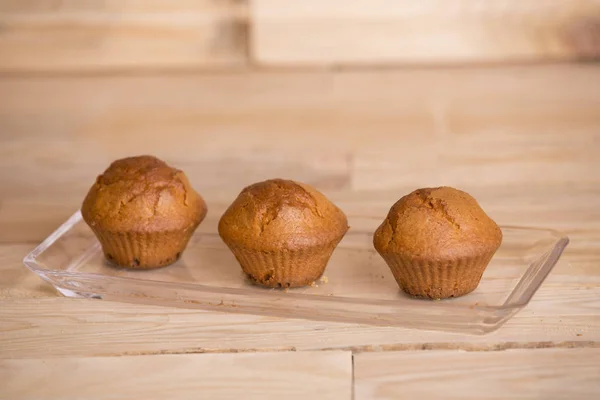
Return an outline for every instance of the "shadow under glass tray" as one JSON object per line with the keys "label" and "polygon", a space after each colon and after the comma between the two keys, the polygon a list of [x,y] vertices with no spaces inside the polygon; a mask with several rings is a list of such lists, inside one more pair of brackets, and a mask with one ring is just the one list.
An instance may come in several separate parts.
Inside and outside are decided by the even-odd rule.
{"label": "shadow under glass tray", "polygon": [[372,246],[372,232],[350,230],[334,252],[322,279],[310,287],[291,289],[269,289],[255,286],[246,279],[233,255],[216,234],[196,232],[180,260],[171,266],[152,270],[133,270],[114,267],[105,260],[96,238],[77,212],[24,259],[25,265],[54,286],[65,296],[95,298],[119,301],[294,318],[403,327],[480,334],[494,331],[526,305],[557,262],[569,239],[553,230],[503,226],[503,243],[486,270],[479,286],[474,292],[459,298],[436,301],[411,298],[400,291],[388,267]]}

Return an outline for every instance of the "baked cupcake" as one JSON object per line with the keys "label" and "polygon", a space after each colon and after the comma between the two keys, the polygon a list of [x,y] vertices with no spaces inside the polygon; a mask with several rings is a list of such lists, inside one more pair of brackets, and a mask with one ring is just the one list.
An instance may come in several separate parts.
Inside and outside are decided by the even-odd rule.
{"label": "baked cupcake", "polygon": [[348,230],[347,218],[343,212],[318,191],[308,185],[289,180],[273,179],[251,185],[244,189],[221,217],[218,228],[220,236],[233,253],[244,271],[251,280],[261,285],[269,287],[296,287],[308,285],[318,279],[323,273],[333,251]]}
{"label": "baked cupcake", "polygon": [[172,263],[180,257],[193,233],[207,213],[206,204],[199,194],[193,189],[184,173],[169,166],[164,162],[152,156],[137,156],[114,161],[109,167],[96,181],[89,191],[83,203],[81,211],[83,218],[96,235],[108,260],[120,266],[145,269],[164,266]]}
{"label": "baked cupcake", "polygon": [[374,233],[374,247],[387,263],[401,289],[410,295],[437,299],[462,296],[474,290],[478,285],[485,269],[502,241],[502,232],[493,220],[488,217],[473,197],[462,191],[448,187],[419,189],[403,197],[392,206],[385,220]]}

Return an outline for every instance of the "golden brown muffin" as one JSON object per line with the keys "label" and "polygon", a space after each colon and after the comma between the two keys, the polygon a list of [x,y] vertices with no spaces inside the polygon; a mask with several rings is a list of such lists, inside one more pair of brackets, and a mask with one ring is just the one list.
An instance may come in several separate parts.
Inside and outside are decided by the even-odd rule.
{"label": "golden brown muffin", "polygon": [[319,192],[308,185],[289,180],[273,179],[251,185],[245,188],[226,211],[219,222],[219,234],[238,260],[244,272],[255,282],[268,287],[296,287],[310,284],[321,276],[333,251],[348,229],[347,219],[344,213]]}
{"label": "golden brown muffin", "polygon": [[101,244],[106,258],[120,266],[138,268],[152,268],[164,266],[175,262],[184,250],[194,231],[207,214],[206,204],[199,194],[193,189],[184,173],[169,166],[164,162],[152,156],[136,156],[115,161],[109,167],[96,181],[89,191],[83,203],[81,211],[84,220],[94,232]]}
{"label": "golden brown muffin", "polygon": [[462,191],[449,187],[419,189],[403,197],[391,207],[387,217],[374,234],[374,247],[388,264],[400,288],[411,295],[438,299],[461,296],[471,292],[477,287],[484,271],[502,241],[502,232],[493,220],[488,217],[473,197]]}

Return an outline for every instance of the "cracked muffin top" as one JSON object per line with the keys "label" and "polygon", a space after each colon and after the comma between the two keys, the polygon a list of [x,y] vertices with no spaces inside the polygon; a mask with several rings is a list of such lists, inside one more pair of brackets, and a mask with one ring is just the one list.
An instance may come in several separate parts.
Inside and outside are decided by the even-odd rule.
{"label": "cracked muffin top", "polygon": [[420,260],[450,261],[459,257],[476,257],[483,250],[497,248],[502,240],[502,234],[500,228],[482,209],[474,198],[465,192],[449,187],[419,189],[403,197],[392,206],[385,220],[374,234],[374,246],[380,252],[401,254],[409,259]]}
{"label": "cracked muffin top", "polygon": [[103,174],[97,177],[96,181],[89,191],[83,203],[81,211],[84,219],[91,226],[99,226],[105,230],[119,232],[143,232],[181,230],[197,226],[206,214],[207,208],[203,199],[191,186],[185,174],[153,156],[135,156],[114,161]]}
{"label": "cracked muffin top", "polygon": [[340,240],[348,229],[347,219],[344,213],[317,190],[308,185],[289,180],[273,179],[254,184],[244,188],[219,221],[219,233],[226,242],[247,248],[261,251],[296,250],[308,247],[330,245]]}

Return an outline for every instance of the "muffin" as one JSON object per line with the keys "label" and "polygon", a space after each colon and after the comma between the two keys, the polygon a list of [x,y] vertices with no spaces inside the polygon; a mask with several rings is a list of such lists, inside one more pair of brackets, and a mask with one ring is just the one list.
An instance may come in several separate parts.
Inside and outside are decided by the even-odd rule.
{"label": "muffin", "polygon": [[110,261],[120,266],[143,269],[161,267],[172,263],[180,257],[193,233],[207,213],[207,207],[201,196],[193,189],[184,173],[151,156],[138,156],[118,160],[112,163],[104,173],[98,177],[85,198],[81,211],[84,220],[94,232],[101,244],[105,257]]}
{"label": "muffin", "polygon": [[471,292],[477,287],[484,271],[502,241],[502,232],[493,220],[488,217],[473,197],[462,191],[449,187],[419,189],[403,197],[392,206],[385,220],[374,233],[374,247],[387,263],[401,289],[407,293],[414,296],[438,299],[461,296]]}
{"label": "muffin", "polygon": [[269,287],[298,287],[307,285],[318,279],[323,273],[332,253],[349,228],[345,214],[322,194],[308,185],[289,180],[273,179],[251,185],[244,189],[221,217],[218,228],[220,236],[234,254],[245,274],[255,283]]}

